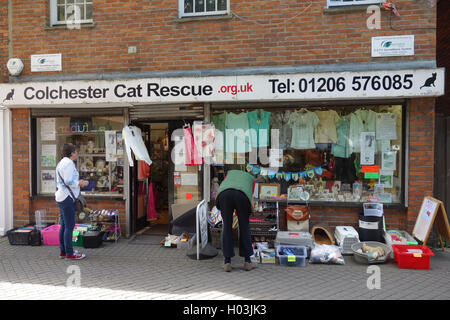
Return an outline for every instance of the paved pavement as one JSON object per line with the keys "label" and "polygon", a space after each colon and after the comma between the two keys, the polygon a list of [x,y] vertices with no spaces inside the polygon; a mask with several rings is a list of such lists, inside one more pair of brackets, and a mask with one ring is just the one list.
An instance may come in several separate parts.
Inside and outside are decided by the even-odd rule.
{"label": "paved pavement", "polygon": [[242,258],[236,257],[232,258],[233,271],[227,274],[220,269],[223,259],[221,252],[213,259],[197,261],[187,257],[184,250],[163,248],[155,244],[138,244],[128,239],[122,239],[117,243],[105,243],[102,247],[95,249],[79,249],[88,255],[85,260],[73,262],[58,259],[58,248],[51,246],[11,246],[5,236],[0,241],[0,299],[59,299],[63,300],[86,299],[96,299],[107,300],[111,299],[206,300],[226,300],[230,299],[249,300],[345,299],[350,300],[386,299],[390,300],[407,299],[450,299],[450,248],[445,252],[435,250],[435,256],[431,258],[431,270],[411,270],[399,269],[393,261],[380,266],[380,289],[368,289],[368,280],[373,274],[367,273],[368,266],[357,264],[351,256],[345,256],[346,265],[315,265],[309,264],[305,267],[288,267],[277,265],[259,264],[257,269],[248,272],[244,271]]}

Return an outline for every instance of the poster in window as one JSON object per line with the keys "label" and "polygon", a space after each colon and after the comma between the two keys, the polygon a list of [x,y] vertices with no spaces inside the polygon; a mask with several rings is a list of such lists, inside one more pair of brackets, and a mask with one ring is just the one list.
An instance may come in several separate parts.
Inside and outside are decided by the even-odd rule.
{"label": "poster in window", "polygon": [[116,137],[117,145],[116,151],[117,155],[123,155],[123,140],[122,133],[117,133]]}
{"label": "poster in window", "polygon": [[54,170],[42,170],[41,173],[41,193],[54,193],[56,189],[56,175]]}
{"label": "poster in window", "polygon": [[118,161],[116,156],[117,152],[117,148],[116,131],[105,131],[105,141],[106,157],[106,161],[114,162]]}
{"label": "poster in window", "polygon": [[376,147],[375,132],[361,132],[361,147],[360,164],[363,165],[373,165],[375,160],[375,151]]}
{"label": "poster in window", "polygon": [[379,184],[383,184],[384,186],[384,188],[392,188],[393,186],[393,171],[391,170],[380,170],[379,180]]}
{"label": "poster in window", "polygon": [[41,141],[55,141],[56,139],[56,119],[54,118],[41,118],[40,121],[40,133]]}
{"label": "poster in window", "polygon": [[396,151],[390,151],[386,152],[382,152],[382,169],[385,170],[396,170]]}
{"label": "poster in window", "polygon": [[42,145],[41,148],[41,167],[55,167],[56,165],[56,145]]}
{"label": "poster in window", "polygon": [[376,119],[376,139],[379,140],[396,140],[397,138],[396,121],[396,115],[392,113],[378,113]]}

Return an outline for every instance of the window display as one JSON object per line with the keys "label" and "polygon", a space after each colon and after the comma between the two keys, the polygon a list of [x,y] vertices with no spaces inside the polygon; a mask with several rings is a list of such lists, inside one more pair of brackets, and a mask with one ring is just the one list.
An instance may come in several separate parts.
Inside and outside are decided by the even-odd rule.
{"label": "window display", "polygon": [[[233,149],[227,148],[227,152],[233,151],[241,153],[231,158],[235,163],[225,162],[224,166],[213,166],[212,178],[221,178],[231,169],[245,170],[253,174],[260,185],[269,184],[278,184],[281,192],[273,198],[284,198],[290,201],[367,202],[398,203],[402,202],[402,180],[404,155],[403,136],[403,105],[379,105],[377,106],[354,106],[330,107],[316,106],[297,108],[274,108],[240,110],[236,112],[224,111],[215,111],[212,116],[212,121],[218,128],[225,123],[226,138],[240,137],[234,141],[225,141],[225,145],[233,145]],[[266,140],[264,130],[260,130],[263,124],[260,118],[264,120],[264,124],[269,124],[269,144],[266,148],[261,142]],[[243,137],[248,137],[252,148],[248,153],[248,141]],[[245,126],[241,124],[246,118],[248,122]],[[223,143],[216,140],[222,138],[217,135],[215,143]]]}
{"label": "window display", "polygon": [[78,147],[78,158],[76,166],[81,178],[89,181],[89,185],[80,189],[84,195],[123,195],[123,143],[122,139],[123,117],[114,117],[100,116],[83,118],[77,117],[40,118],[36,119],[37,141],[37,190],[37,194],[54,194],[56,187],[54,172],[56,165],[61,158],[61,148],[66,143],[72,143]]}

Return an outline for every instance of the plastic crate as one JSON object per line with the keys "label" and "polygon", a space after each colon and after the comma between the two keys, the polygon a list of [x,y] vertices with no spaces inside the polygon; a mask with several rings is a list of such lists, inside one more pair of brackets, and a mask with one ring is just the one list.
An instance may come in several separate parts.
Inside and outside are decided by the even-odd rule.
{"label": "plastic crate", "polygon": [[392,245],[394,252],[394,259],[397,263],[399,268],[406,269],[421,269],[428,270],[430,266],[430,257],[435,255],[429,248],[424,245]]}
{"label": "plastic crate", "polygon": [[[280,245],[276,247],[276,255],[279,260],[280,265],[293,266],[306,266],[307,250],[305,246],[292,246]],[[294,255],[287,255],[283,254],[283,249],[290,249]]]}
{"label": "plastic crate", "polygon": [[82,240],[82,244],[84,248],[98,248],[103,242],[103,232],[99,231],[88,231],[83,235]]}
{"label": "plastic crate", "polygon": [[[59,231],[61,226],[58,224],[57,224],[49,226],[41,231],[44,246],[45,245],[53,245],[58,246],[59,244]],[[75,227],[76,228],[79,224],[76,224]]]}
{"label": "plastic crate", "polygon": [[23,227],[21,228],[15,228],[7,232],[8,239],[10,244],[13,245],[30,245],[31,243],[31,234],[33,230],[33,227]]}
{"label": "plastic crate", "polygon": [[61,226],[59,224],[57,225],[52,225],[46,228],[41,231],[44,245],[59,245],[59,231]]}
{"label": "plastic crate", "polygon": [[73,233],[73,238],[76,238],[75,242],[74,239],[72,241],[72,245],[75,246],[83,246],[83,234],[81,232],[75,231]]}

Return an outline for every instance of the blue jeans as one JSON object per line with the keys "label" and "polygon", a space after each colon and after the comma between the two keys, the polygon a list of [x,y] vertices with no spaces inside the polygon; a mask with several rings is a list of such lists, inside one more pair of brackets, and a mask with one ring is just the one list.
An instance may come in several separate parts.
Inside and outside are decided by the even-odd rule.
{"label": "blue jeans", "polygon": [[75,204],[70,195],[62,202],[57,202],[58,206],[60,210],[60,223],[61,227],[59,233],[59,239],[60,253],[68,255],[72,255],[73,253],[72,237],[75,224]]}

